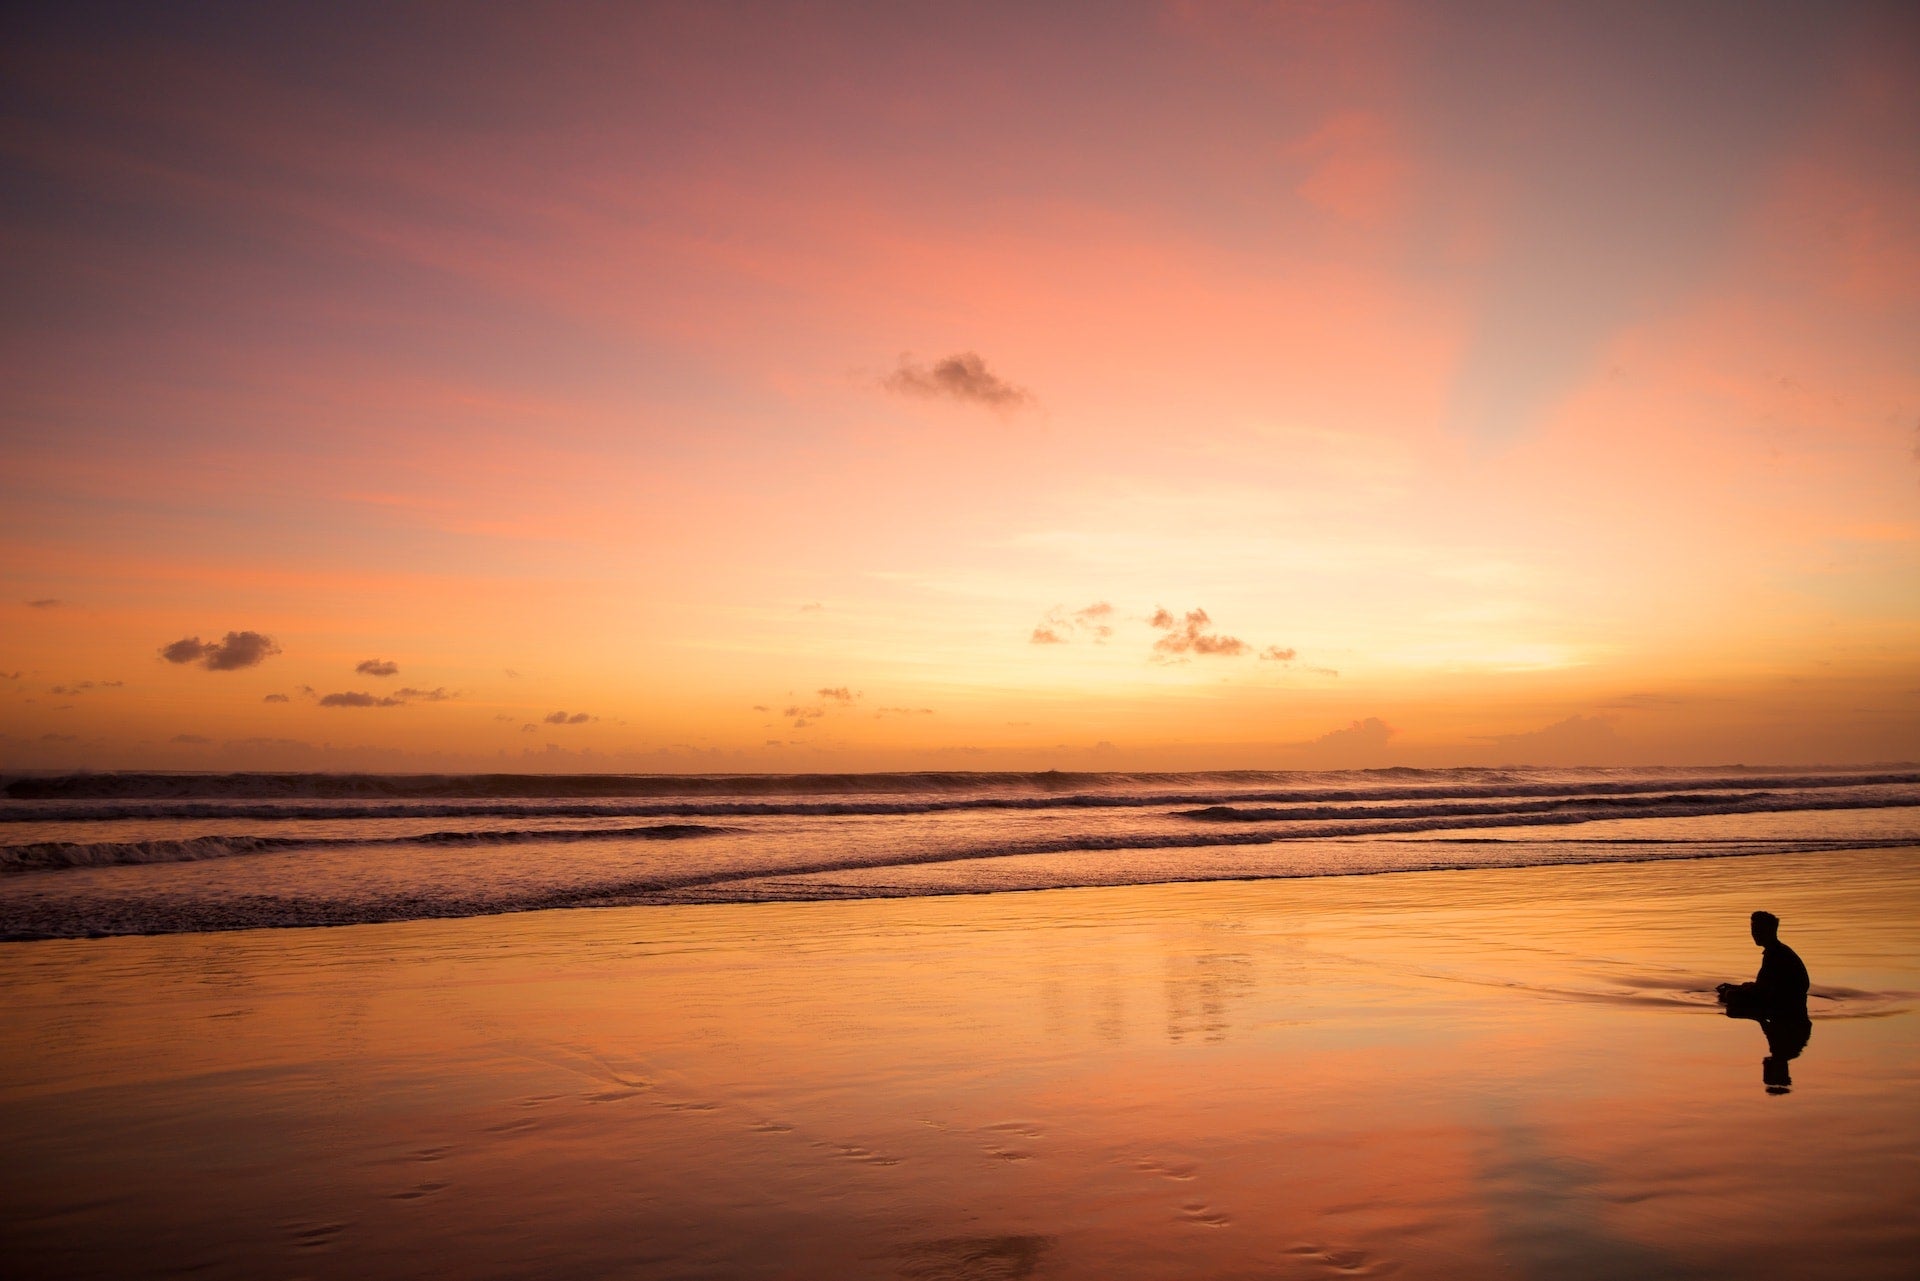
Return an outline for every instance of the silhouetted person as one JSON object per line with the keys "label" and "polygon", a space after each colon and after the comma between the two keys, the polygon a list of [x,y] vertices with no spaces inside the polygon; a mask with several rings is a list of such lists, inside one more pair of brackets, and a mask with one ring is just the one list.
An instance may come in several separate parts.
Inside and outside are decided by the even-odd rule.
{"label": "silhouetted person", "polygon": [[1779,918],[1765,911],[1755,911],[1750,919],[1753,941],[1763,949],[1763,959],[1757,977],[1749,983],[1718,985],[1718,995],[1729,1017],[1758,1021],[1768,1042],[1769,1055],[1763,1062],[1763,1081],[1769,1093],[1784,1094],[1792,1087],[1787,1063],[1799,1055],[1810,1039],[1811,1027],[1806,1004],[1810,986],[1809,972],[1797,954],[1778,939]]}
{"label": "silhouetted person", "polygon": [[1731,1008],[1735,1003],[1774,1005],[1797,1002],[1803,1007],[1811,985],[1808,972],[1798,955],[1778,939],[1779,919],[1769,912],[1757,911],[1751,915],[1751,932],[1754,942],[1763,949],[1762,963],[1754,981],[1743,984],[1721,984],[1718,989],[1720,999]]}

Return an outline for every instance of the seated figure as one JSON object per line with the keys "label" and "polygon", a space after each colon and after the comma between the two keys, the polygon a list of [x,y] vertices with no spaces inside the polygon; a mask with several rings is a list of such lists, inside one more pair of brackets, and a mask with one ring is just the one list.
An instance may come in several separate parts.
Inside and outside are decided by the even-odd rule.
{"label": "seated figure", "polygon": [[1721,984],[1718,989],[1721,1002],[1731,1008],[1738,1005],[1777,1008],[1797,1005],[1803,1008],[1810,988],[1809,973],[1798,955],[1778,938],[1779,919],[1771,913],[1757,910],[1751,917],[1751,932],[1754,942],[1763,949],[1763,959],[1755,979],[1751,983]]}
{"label": "seated figure", "polygon": [[1793,1085],[1788,1064],[1804,1050],[1812,1033],[1806,1005],[1811,983],[1808,972],[1798,955],[1778,938],[1779,918],[1763,910],[1752,913],[1751,931],[1754,942],[1764,950],[1760,969],[1753,982],[1720,984],[1717,991],[1728,1017],[1754,1020],[1760,1024],[1770,1050],[1762,1065],[1763,1082],[1769,1094],[1786,1094]]}

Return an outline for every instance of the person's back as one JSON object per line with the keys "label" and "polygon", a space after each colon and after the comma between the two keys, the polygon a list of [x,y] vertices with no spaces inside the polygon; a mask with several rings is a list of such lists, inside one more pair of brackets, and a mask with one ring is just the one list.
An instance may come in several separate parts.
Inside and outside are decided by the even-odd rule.
{"label": "person's back", "polygon": [[[1805,1000],[1810,988],[1810,978],[1806,967],[1795,951],[1772,935],[1764,940],[1759,938],[1759,921],[1756,916],[1755,926],[1756,940],[1763,948],[1763,960],[1754,982],[1755,993],[1764,999],[1776,1001]],[[1773,929],[1777,930],[1777,920],[1769,915],[1767,919],[1773,922]]]}
{"label": "person's back", "polygon": [[1753,941],[1763,949],[1763,959],[1758,973],[1751,983],[1721,986],[1722,1001],[1758,1002],[1769,1005],[1804,1005],[1810,989],[1809,972],[1799,956],[1778,938],[1779,920],[1769,911],[1752,912],[1750,928]]}

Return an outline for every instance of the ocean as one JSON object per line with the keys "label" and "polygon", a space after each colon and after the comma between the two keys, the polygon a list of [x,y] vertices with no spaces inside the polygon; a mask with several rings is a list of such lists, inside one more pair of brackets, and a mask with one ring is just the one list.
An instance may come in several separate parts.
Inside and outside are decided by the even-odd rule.
{"label": "ocean", "polygon": [[1495,769],[1173,773],[927,773],[709,776],[102,773],[0,777],[0,938],[12,940],[374,923],[559,908],[926,896],[1190,881],[1362,875],[1383,872],[1731,857],[1920,845],[1920,769]]}

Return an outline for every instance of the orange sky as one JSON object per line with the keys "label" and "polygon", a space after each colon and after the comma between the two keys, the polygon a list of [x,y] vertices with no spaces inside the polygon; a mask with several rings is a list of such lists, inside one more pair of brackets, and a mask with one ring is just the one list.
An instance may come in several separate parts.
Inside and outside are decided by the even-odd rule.
{"label": "orange sky", "polygon": [[1,270],[0,766],[21,767],[809,769],[1847,762],[1920,758],[1920,22],[1907,5],[1300,5],[719,7],[267,10],[51,5],[9,12],[0,51]]}

